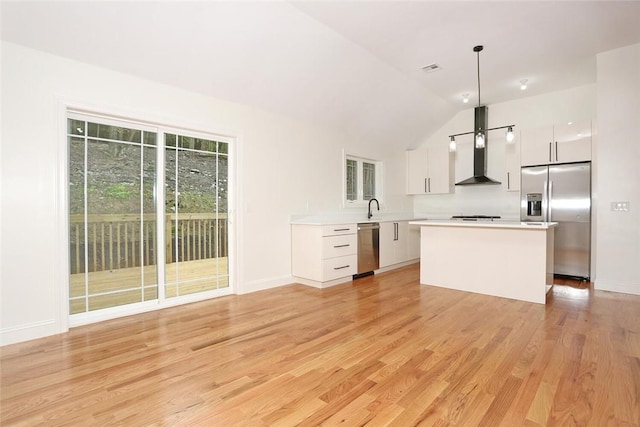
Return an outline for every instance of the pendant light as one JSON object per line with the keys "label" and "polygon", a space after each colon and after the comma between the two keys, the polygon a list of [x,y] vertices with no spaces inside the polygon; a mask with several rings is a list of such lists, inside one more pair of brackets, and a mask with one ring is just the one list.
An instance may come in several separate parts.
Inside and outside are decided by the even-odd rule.
{"label": "pendant light", "polygon": [[507,129],[506,136],[506,141],[510,143],[514,141],[515,137],[514,132],[513,134],[513,129],[510,125]]}
{"label": "pendant light", "polygon": [[[479,150],[486,147],[487,139],[487,132],[490,131],[500,129],[507,129],[505,136],[507,142],[510,143],[515,140],[515,136],[513,130],[514,125],[509,125],[491,128],[484,128],[480,125],[472,132],[461,133],[450,135],[449,149],[450,153],[456,151],[456,144],[455,137],[470,134],[474,134],[474,147]],[[473,46],[473,50],[477,56],[477,75],[478,97],[478,105],[476,108],[477,111],[481,106],[480,68],[479,61],[480,52],[485,48],[481,45]],[[468,102],[469,98],[469,93],[462,94],[463,102]],[[526,89],[527,79],[520,81]],[[484,123],[484,127],[486,127],[486,120]]]}
{"label": "pendant light", "polygon": [[457,148],[457,147],[454,135],[453,137],[452,135],[450,138],[449,148],[449,152],[455,152]]}

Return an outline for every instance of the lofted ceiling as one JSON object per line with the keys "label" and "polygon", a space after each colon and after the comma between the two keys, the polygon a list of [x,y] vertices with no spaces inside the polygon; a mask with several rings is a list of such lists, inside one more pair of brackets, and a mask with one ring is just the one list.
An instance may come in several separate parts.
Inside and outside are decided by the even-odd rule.
{"label": "lofted ceiling", "polygon": [[[227,1],[130,1],[126,2],[98,1],[1,1],[3,40],[226,100],[251,105],[334,129],[359,143],[398,149],[413,147],[459,111],[478,103],[475,44],[486,46],[480,57],[482,104],[490,104],[596,82],[596,53],[640,42],[640,1],[506,1],[303,1],[269,1],[249,2]],[[442,69],[426,74],[421,68],[435,62]],[[529,90],[520,92],[519,80],[528,79]],[[471,103],[462,105],[461,95],[468,92]]]}

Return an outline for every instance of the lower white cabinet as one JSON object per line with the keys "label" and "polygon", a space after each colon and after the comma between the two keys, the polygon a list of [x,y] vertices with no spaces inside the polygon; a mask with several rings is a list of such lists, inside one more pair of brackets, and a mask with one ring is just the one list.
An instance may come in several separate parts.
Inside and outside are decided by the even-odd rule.
{"label": "lower white cabinet", "polygon": [[357,224],[319,225],[303,225],[293,224],[292,229],[292,275],[306,284],[318,287],[327,286],[351,279],[351,276],[357,272]]}
{"label": "lower white cabinet", "polygon": [[399,221],[397,222],[384,222],[380,223],[379,247],[380,263],[380,268],[387,267],[396,264],[419,258],[419,250],[420,246],[419,233],[419,227],[410,226],[408,221]]}

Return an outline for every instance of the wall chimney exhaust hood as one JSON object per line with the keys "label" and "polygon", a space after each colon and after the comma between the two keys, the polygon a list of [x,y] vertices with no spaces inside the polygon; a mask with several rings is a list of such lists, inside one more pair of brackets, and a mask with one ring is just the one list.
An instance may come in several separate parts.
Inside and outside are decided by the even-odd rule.
{"label": "wall chimney exhaust hood", "polygon": [[[486,154],[487,148],[487,140],[486,135],[488,120],[488,108],[485,106],[479,106],[474,108],[474,139],[473,164],[473,176],[457,183],[454,185],[468,185],[489,184],[498,185],[502,183],[487,176],[486,177],[487,163],[487,158]],[[484,139],[484,143],[478,145],[477,141],[478,135],[482,135]]]}
{"label": "wall chimney exhaust hood", "polygon": [[455,137],[463,135],[474,134],[473,163],[473,176],[457,183],[454,185],[485,185],[489,184],[498,185],[502,183],[486,176],[487,166],[487,153],[488,131],[492,130],[508,128],[507,139],[513,140],[513,135],[512,130],[515,125],[510,125],[493,128],[488,128],[488,108],[480,104],[480,80],[479,53],[483,50],[483,46],[479,45],[472,48],[477,55],[478,94],[478,105],[474,110],[474,127],[472,132],[449,135],[450,141],[450,150],[455,152]]}

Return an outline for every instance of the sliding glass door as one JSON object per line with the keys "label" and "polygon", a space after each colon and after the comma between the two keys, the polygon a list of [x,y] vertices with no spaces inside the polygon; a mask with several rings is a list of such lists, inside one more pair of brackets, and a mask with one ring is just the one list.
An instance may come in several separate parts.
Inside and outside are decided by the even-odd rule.
{"label": "sliding glass door", "polygon": [[[184,132],[167,133],[156,127],[69,112],[67,123],[69,165],[69,311],[72,316],[134,304],[227,288],[229,284],[228,240],[228,141],[197,137]],[[158,189],[164,189],[164,209],[157,209]]]}
{"label": "sliding glass door", "polygon": [[166,296],[171,297],[227,287],[229,286],[228,243],[228,200],[227,196],[228,174],[228,143],[176,134],[165,134],[165,248]]}

